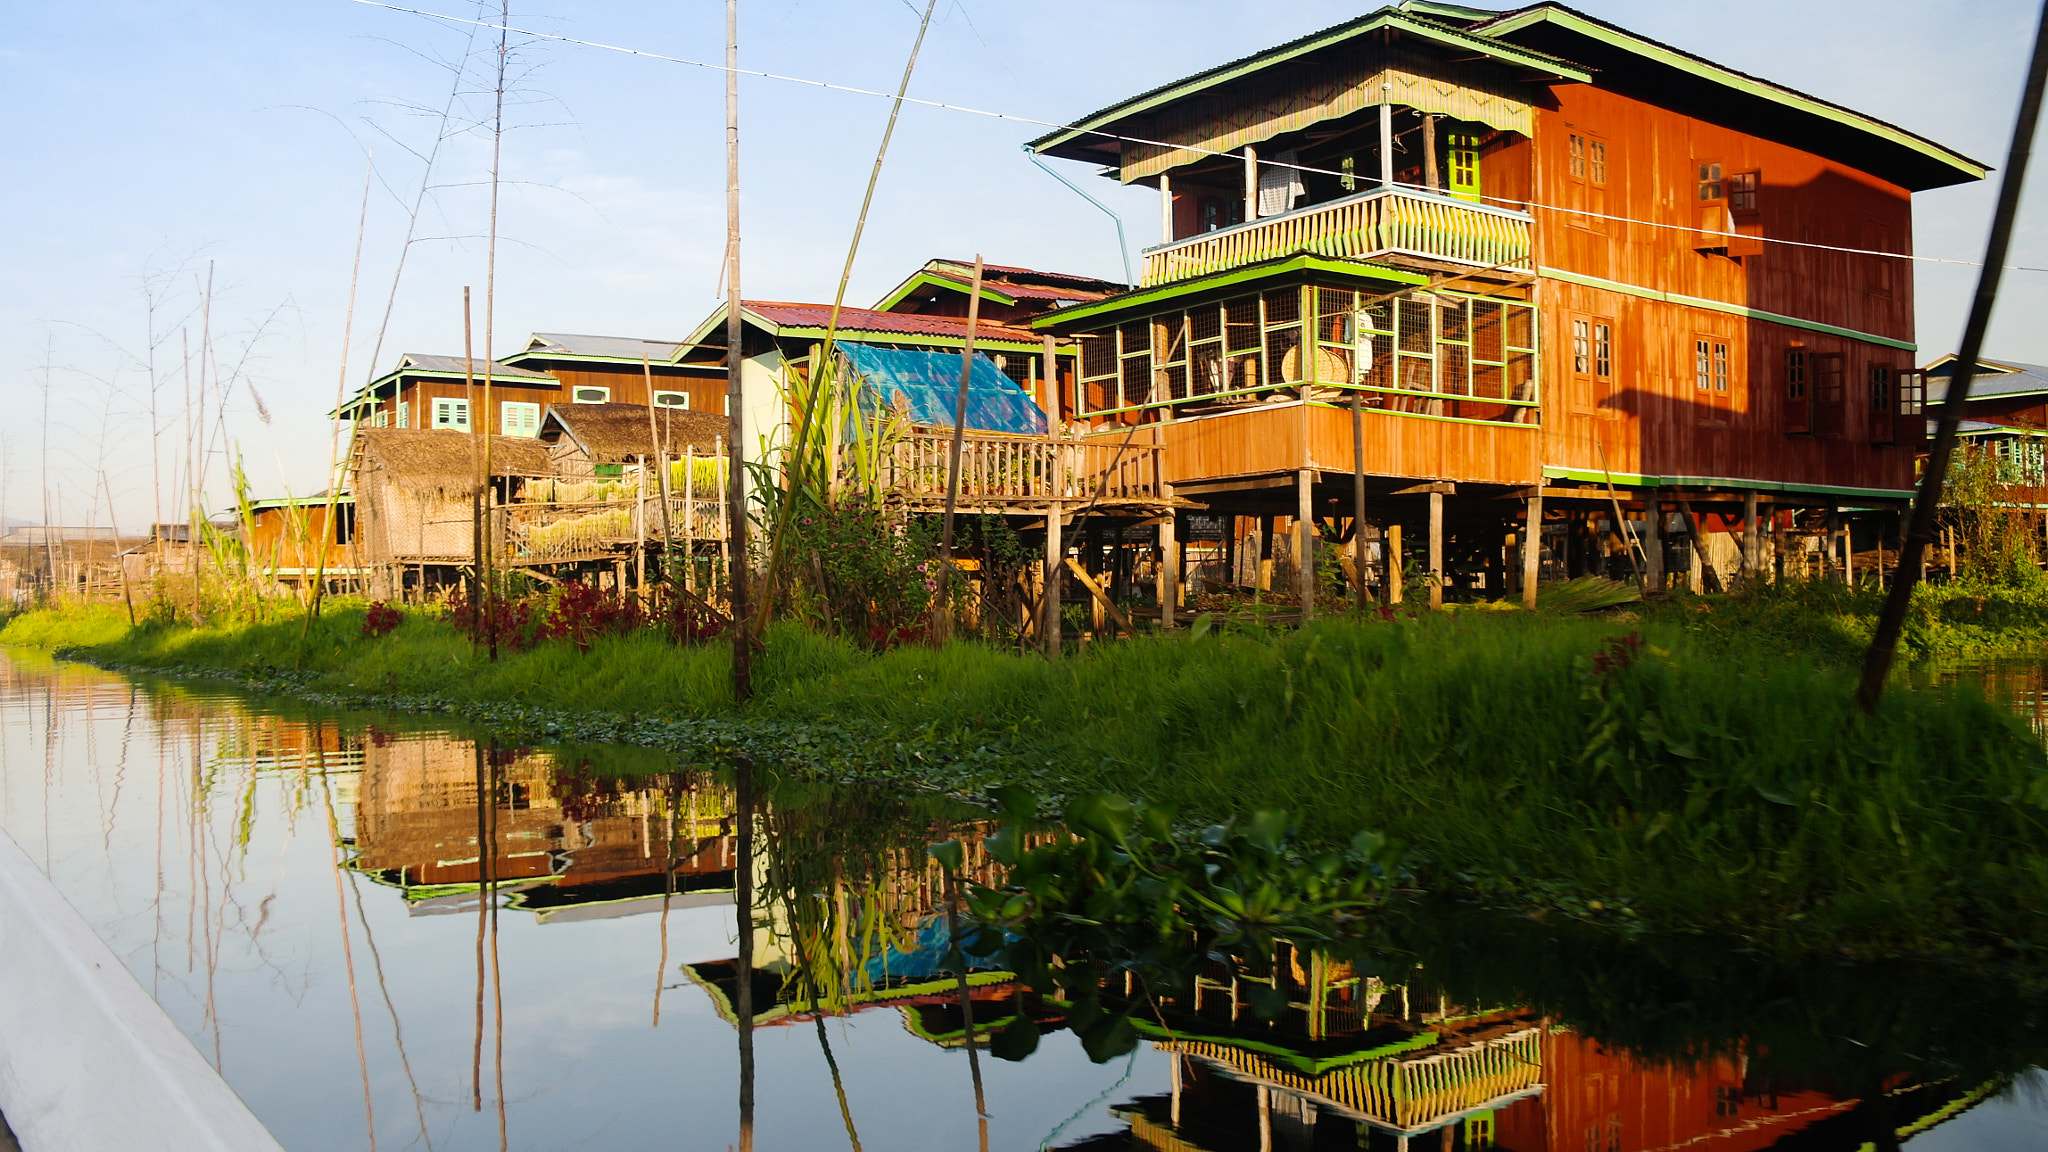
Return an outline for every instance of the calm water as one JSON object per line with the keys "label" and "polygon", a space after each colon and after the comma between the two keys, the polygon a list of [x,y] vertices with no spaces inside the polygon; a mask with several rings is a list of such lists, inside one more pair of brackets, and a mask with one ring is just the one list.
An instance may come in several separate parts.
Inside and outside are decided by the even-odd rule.
{"label": "calm water", "polygon": [[980,832],[969,809],[767,779],[757,821],[738,821],[731,777],[630,748],[514,748],[412,719],[244,700],[18,657],[0,659],[0,819],[288,1149],[722,1149],[739,1144],[740,1032],[735,1023],[739,855],[754,854],[755,1146],[764,1149],[1167,1149],[1504,1148],[1527,1152],[1863,1147],[1899,1130],[1911,1149],[2048,1148],[2048,1084],[2028,1069],[2048,1053],[2042,983],[1900,967],[1780,969],[1697,944],[1661,951],[1450,914],[1414,915],[1396,933],[1420,972],[1287,952],[1275,958],[1291,1008],[1275,1025],[1259,1024],[1226,977],[1153,1011],[1162,1031],[1102,1065],[1091,1062],[1053,1004],[1022,998],[999,971],[972,977],[978,1021],[1029,1016],[1046,1034],[1028,1060],[969,1056],[929,842]]}

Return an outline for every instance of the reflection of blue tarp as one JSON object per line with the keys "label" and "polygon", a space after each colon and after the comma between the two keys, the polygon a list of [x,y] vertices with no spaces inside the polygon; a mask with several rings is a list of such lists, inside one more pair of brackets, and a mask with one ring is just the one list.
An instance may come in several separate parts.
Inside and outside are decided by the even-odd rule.
{"label": "reflection of blue tarp", "polygon": [[[864,965],[863,974],[869,987],[880,988],[909,983],[917,983],[953,974],[952,967],[944,962],[951,943],[944,916],[935,915],[928,918],[919,926],[912,951],[904,952],[891,943],[885,944],[880,954],[870,957]],[[985,955],[969,951],[967,957],[969,970],[980,971],[992,969],[1000,959],[994,954]]]}
{"label": "reflection of blue tarp", "polygon": [[[872,415],[877,409],[902,409],[913,424],[951,428],[958,395],[961,359],[958,353],[896,350],[848,343],[839,348],[863,381],[858,402],[861,412]],[[981,354],[974,357],[967,398],[965,427],[973,430],[1041,435],[1048,431],[1046,416],[1033,399]]]}

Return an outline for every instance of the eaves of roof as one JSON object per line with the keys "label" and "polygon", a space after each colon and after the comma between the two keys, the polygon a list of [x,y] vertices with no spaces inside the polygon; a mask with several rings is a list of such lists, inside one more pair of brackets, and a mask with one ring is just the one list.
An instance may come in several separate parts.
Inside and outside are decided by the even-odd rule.
{"label": "eaves of roof", "polygon": [[[873,310],[886,312],[906,298],[924,288],[940,288],[965,294],[973,287],[971,281],[963,282],[952,277],[926,270],[920,270],[900,284],[875,305]],[[982,300],[1007,306],[1015,305],[1018,298],[1003,290],[1008,285],[1000,286],[983,281],[980,294]]]}
{"label": "eaves of roof", "polygon": [[[841,308],[836,339],[861,342],[918,345],[958,346],[965,336],[966,319],[853,308]],[[831,310],[830,305],[751,300],[742,302],[742,321],[778,338],[823,337]],[[976,344],[1022,350],[1038,348],[1041,338],[1031,331],[985,322],[976,324]],[[694,330],[678,351],[678,360],[700,346],[725,324],[726,307],[722,305]]]}
{"label": "eaves of roof", "polygon": [[1674,69],[1719,87],[1759,99],[1787,110],[1814,116],[1911,152],[1955,173],[1953,178],[1923,186],[1935,187],[1983,178],[1988,166],[1919,135],[1851,109],[1724,66],[1555,3],[1544,3],[1506,13],[1471,29],[1472,34],[1488,38],[1504,38],[1542,26],[1552,27],[1654,64]]}
{"label": "eaves of roof", "polygon": [[1064,330],[1079,321],[1153,305],[1193,295],[1293,274],[1310,272],[1339,275],[1408,286],[1427,286],[1431,281],[1429,276],[1380,264],[1303,254],[1271,260],[1111,297],[1090,304],[1080,305],[1033,319],[1033,327],[1042,331]]}
{"label": "eaves of roof", "polygon": [[1041,153],[1091,134],[1116,121],[1143,113],[1314,52],[1344,43],[1387,26],[1447,46],[1478,53],[1505,65],[1523,68],[1560,81],[1591,82],[1592,73],[1580,66],[1544,52],[1474,34],[1464,29],[1388,7],[1344,23],[1159,87],[1103,109],[1027,143],[1027,150]]}

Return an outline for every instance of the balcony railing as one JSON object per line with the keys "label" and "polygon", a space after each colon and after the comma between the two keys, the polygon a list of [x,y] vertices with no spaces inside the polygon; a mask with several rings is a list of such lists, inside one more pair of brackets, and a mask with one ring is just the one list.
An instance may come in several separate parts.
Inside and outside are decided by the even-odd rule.
{"label": "balcony railing", "polygon": [[[1045,505],[1053,501],[1119,503],[1163,501],[1159,446],[1120,434],[1089,437],[1031,436],[967,433],[962,442],[959,500],[963,509],[992,509]],[[942,507],[947,494],[951,431],[940,429],[913,432],[891,446],[881,461],[883,489],[912,508]]]}
{"label": "balcony railing", "polygon": [[1403,189],[1381,189],[1204,234],[1146,250],[1142,286],[1148,287],[1301,253],[1355,259],[1402,254],[1482,267],[1527,268],[1530,257],[1530,215]]}

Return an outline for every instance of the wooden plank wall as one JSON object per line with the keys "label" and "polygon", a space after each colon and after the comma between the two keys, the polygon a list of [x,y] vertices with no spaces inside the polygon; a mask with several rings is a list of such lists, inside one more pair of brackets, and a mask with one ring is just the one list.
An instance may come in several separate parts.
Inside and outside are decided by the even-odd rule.
{"label": "wooden plank wall", "polygon": [[[1352,417],[1347,409],[1290,405],[1159,425],[1168,483],[1281,473],[1307,467],[1332,472],[1351,472],[1354,464]],[[1534,484],[1540,479],[1538,430],[1532,426],[1442,421],[1368,410],[1363,420],[1367,471],[1372,475],[1504,484]]]}
{"label": "wooden plank wall", "polygon": [[[1761,181],[1756,216],[1737,219],[1738,231],[1825,245],[1910,253],[1910,198],[1907,190],[1835,162],[1586,85],[1555,87],[1556,107],[1538,109],[1534,162],[1538,203],[1646,221],[1661,228],[1538,207],[1535,241],[1538,265],[1636,286],[1740,305],[1903,341],[1914,338],[1911,262],[1762,243],[1740,258],[1697,251],[1700,227],[1726,228],[1726,213],[1700,211],[1696,190],[1698,162],[1720,162],[1724,175],[1755,170]],[[1909,487],[1913,468],[1911,450],[1870,444],[1869,366],[1913,367],[1912,351],[1545,278],[1536,295],[1544,315],[1544,463],[1577,469],[1875,488]],[[1785,349],[1842,353],[1847,421],[1838,438],[1787,435],[1784,391]],[[1570,321],[1574,315],[1610,318],[1615,324],[1615,364],[1609,383],[1573,375]],[[1700,335],[1730,340],[1735,369],[1726,403],[1702,403],[1694,383],[1693,340]],[[1571,179],[1569,136],[1605,141],[1609,183],[1599,189]]]}

